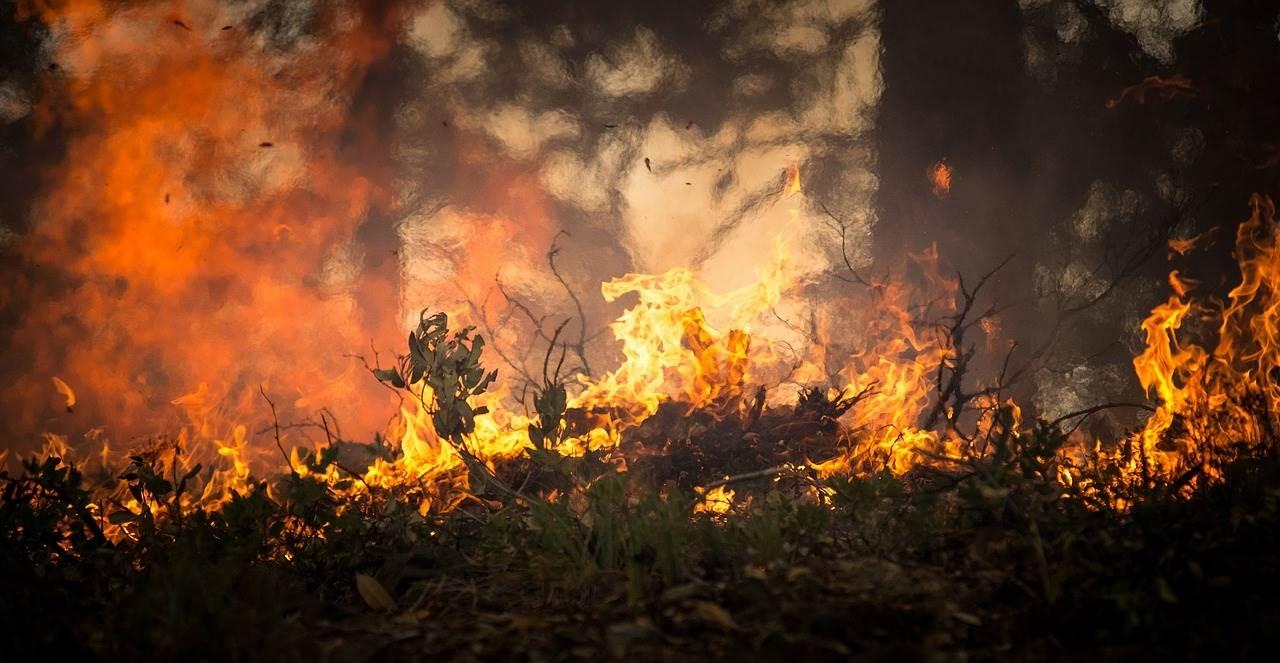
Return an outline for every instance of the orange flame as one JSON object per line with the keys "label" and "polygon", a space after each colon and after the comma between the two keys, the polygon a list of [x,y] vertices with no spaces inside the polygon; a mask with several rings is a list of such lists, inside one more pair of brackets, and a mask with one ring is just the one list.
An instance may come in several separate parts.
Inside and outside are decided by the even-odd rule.
{"label": "orange flame", "polygon": [[798,163],[792,163],[788,168],[787,182],[784,190],[786,195],[790,196],[798,194],[802,192],[801,178],[800,173],[800,168]]}
{"label": "orange flame", "polygon": [[[379,151],[364,143],[350,113],[365,67],[391,46],[386,18],[325,9],[316,16],[315,48],[302,57],[277,50],[243,30],[219,30],[237,19],[232,7],[212,0],[119,7],[95,0],[22,3],[21,15],[42,19],[57,37],[50,55],[57,65],[36,115],[43,127],[62,126],[68,137],[65,160],[54,170],[34,227],[14,245],[23,261],[53,268],[70,287],[59,293],[41,281],[4,287],[4,298],[30,303],[10,343],[29,352],[31,366],[53,373],[75,365],[79,406],[88,420],[109,422],[115,436],[126,438],[185,422],[169,403],[205,382],[210,399],[247,408],[234,415],[245,422],[262,419],[261,403],[242,397],[264,382],[288,385],[298,392],[281,405],[306,409],[312,403],[344,405],[344,421],[366,434],[381,427],[387,399],[344,352],[359,351],[394,322],[395,286],[366,271],[353,239],[370,211],[390,205],[393,193],[374,184]],[[2,387],[5,401],[19,404],[8,424],[22,433],[42,427],[43,389],[21,381]]]}
{"label": "orange flame", "polygon": [[930,167],[927,174],[930,183],[934,194],[939,197],[944,197],[949,194],[951,188],[952,176],[952,170],[945,160],[939,160]]}
{"label": "orange flame", "polygon": [[[1142,325],[1147,337],[1146,348],[1133,362],[1142,387],[1159,405],[1139,435],[1142,455],[1129,469],[1144,476],[1165,475],[1199,465],[1215,452],[1237,443],[1260,444],[1276,425],[1273,403],[1280,402],[1280,269],[1280,247],[1276,239],[1275,207],[1270,199],[1255,195],[1251,202],[1253,214],[1237,228],[1236,251],[1242,279],[1228,294],[1228,303],[1218,316],[1217,343],[1211,352],[1197,343],[1182,341],[1178,336],[1184,322],[1196,307],[1183,299],[1188,287],[1175,271],[1169,277],[1175,292],[1166,303],[1155,308]],[[1269,404],[1259,409],[1254,402]]]}

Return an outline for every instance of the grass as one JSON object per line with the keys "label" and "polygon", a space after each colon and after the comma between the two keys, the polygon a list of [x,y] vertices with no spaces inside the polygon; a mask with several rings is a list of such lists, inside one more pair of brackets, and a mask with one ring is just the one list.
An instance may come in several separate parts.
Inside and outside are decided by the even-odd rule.
{"label": "grass", "polygon": [[[0,470],[0,573],[6,589],[0,612],[8,654],[112,659],[205,660],[587,659],[1018,659],[1195,657],[1262,658],[1279,622],[1280,464],[1276,442],[1225,449],[1173,480],[1133,476],[1105,454],[1070,469],[1072,481],[1063,483],[1065,434],[1052,424],[1015,431],[1009,411],[996,412],[981,457],[927,461],[909,473],[822,478],[801,464],[739,474],[733,506],[721,515],[700,510],[689,472],[724,468],[746,448],[742,423],[714,417],[667,455],[640,457],[621,473],[594,453],[569,457],[554,450],[567,431],[565,390],[553,376],[534,399],[538,411],[526,455],[490,468],[465,451],[475,412],[467,402],[495,378],[478,364],[483,341],[464,330],[449,337],[446,319],[425,316],[406,357],[376,375],[394,387],[431,383],[433,423],[463,456],[475,494],[443,513],[410,507],[449,488],[451,479],[351,490],[358,470],[338,466],[346,441],[301,455],[288,473],[250,482],[217,508],[197,508],[187,496],[202,482],[200,465],[180,474],[163,471],[160,453],[134,455],[128,466],[89,482],[74,462],[54,456],[26,459],[18,471]],[[767,417],[808,417],[815,406],[813,391],[803,407]],[[832,426],[809,427],[830,448],[841,433]],[[771,465],[785,459],[771,452],[758,458]],[[634,435],[654,437],[651,425]]]}
{"label": "grass", "polygon": [[[823,482],[821,492],[789,490],[783,481],[740,486],[752,498],[723,516],[692,512],[697,496],[672,486],[643,485],[625,473],[602,476],[572,499],[476,503],[439,516],[419,516],[394,489],[348,496],[312,478],[282,477],[269,498],[265,482],[214,512],[123,523],[130,536],[113,542],[98,535],[85,514],[92,494],[76,469],[55,458],[27,462],[21,472],[0,474],[0,523],[6,596],[0,607],[10,651],[89,657],[221,660],[367,660],[425,656],[558,660],[578,658],[1006,658],[1197,656],[1262,657],[1267,635],[1277,624],[1280,464],[1272,455],[1245,451],[1219,462],[1225,480],[1187,490],[1155,485],[1116,487],[1133,506],[1124,510],[1098,507],[1051,478],[1050,460],[1029,443],[1004,459],[975,461],[948,481],[885,474]],[[149,500],[171,499],[178,489],[126,472]]]}

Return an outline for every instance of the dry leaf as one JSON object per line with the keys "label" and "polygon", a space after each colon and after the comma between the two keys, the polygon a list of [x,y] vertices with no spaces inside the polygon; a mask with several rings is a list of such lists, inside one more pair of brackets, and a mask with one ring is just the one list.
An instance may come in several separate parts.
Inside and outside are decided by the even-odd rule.
{"label": "dry leaf", "polygon": [[709,601],[692,601],[689,605],[691,616],[701,621],[717,625],[727,630],[734,630],[738,628],[731,615],[724,608],[717,604]]}
{"label": "dry leaf", "polygon": [[395,601],[383,586],[373,577],[362,574],[356,574],[356,586],[361,597],[371,608],[388,612],[393,611],[396,607]]}

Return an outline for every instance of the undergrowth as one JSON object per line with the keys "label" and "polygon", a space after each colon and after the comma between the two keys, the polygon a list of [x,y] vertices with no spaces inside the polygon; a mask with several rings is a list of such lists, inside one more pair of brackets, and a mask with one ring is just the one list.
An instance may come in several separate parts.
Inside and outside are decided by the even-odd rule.
{"label": "undergrowth", "polygon": [[[1198,656],[1261,657],[1280,616],[1273,598],[1278,585],[1280,463],[1270,450],[1243,447],[1211,460],[1217,481],[1128,481],[1106,461],[1068,468],[1074,480],[1061,481],[1063,433],[1047,423],[1021,431],[995,426],[993,453],[899,476],[887,473],[822,479],[810,474],[743,481],[733,507],[721,515],[694,509],[704,497],[673,482],[653,483],[603,467],[598,458],[560,455],[553,445],[564,433],[564,386],[551,374],[534,400],[539,413],[522,485],[513,486],[473,457],[466,463],[475,483],[498,488],[442,514],[408,507],[410,486],[350,492],[350,480],[331,481],[339,450],[333,445],[300,456],[306,467],[252,483],[217,508],[183,508],[182,495],[201,468],[166,479],[152,456],[139,455],[103,485],[91,485],[77,465],[58,457],[33,458],[0,472],[0,568],[5,588],[0,614],[11,654],[198,660],[376,660],[430,655],[464,659],[691,658],[1017,658]],[[426,379],[448,398],[426,404],[461,451],[474,414],[466,400],[495,378],[479,370],[479,339],[444,334],[446,320],[424,318],[415,353],[378,376],[402,389]],[[105,487],[133,497],[138,509],[99,500]]]}

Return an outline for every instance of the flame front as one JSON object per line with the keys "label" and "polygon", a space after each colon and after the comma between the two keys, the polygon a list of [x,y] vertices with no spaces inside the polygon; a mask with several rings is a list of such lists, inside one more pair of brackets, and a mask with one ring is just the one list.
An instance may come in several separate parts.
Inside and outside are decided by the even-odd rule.
{"label": "flame front", "polygon": [[[1239,225],[1234,249],[1241,273],[1240,281],[1228,294],[1228,301],[1220,311],[1209,310],[1185,298],[1189,287],[1174,273],[1170,275],[1175,293],[1143,322],[1147,349],[1133,360],[1141,385],[1158,406],[1140,433],[1141,454],[1130,463],[1130,472],[1148,477],[1157,473],[1167,475],[1196,468],[1212,471],[1205,463],[1215,454],[1237,444],[1253,446],[1275,439],[1277,406],[1280,402],[1280,335],[1280,246],[1277,242],[1274,203],[1266,197],[1253,196],[1251,217]],[[1178,339],[1185,322],[1197,315],[1216,324],[1216,342],[1211,351],[1204,345]]]}
{"label": "flame front", "polygon": [[[114,426],[113,433],[168,473],[209,462],[187,504],[217,509],[271,466],[307,475],[306,449],[345,440],[325,407],[343,405],[342,420],[360,433],[383,430],[395,454],[374,456],[355,469],[328,467],[323,480],[350,491],[416,486],[422,514],[453,509],[476,488],[460,449],[436,434],[427,392],[421,402],[390,398],[348,354],[364,349],[369,339],[399,337],[400,301],[426,299],[401,292],[394,259],[363,254],[358,236],[370,217],[397,205],[390,149],[354,127],[355,97],[370,64],[394,45],[397,15],[357,9],[320,11],[313,40],[284,55],[262,38],[232,28],[247,17],[214,0],[191,0],[172,7],[146,4],[119,14],[92,0],[67,3],[23,2],[24,14],[38,17],[60,36],[51,56],[62,66],[39,112],[44,125],[68,129],[67,154],[18,253],[31,264],[57,265],[59,285],[7,284],[4,297],[33,299],[12,343],[31,349],[34,378],[8,385],[3,396],[17,403],[49,403],[49,375],[71,375],[78,391],[52,377],[67,411]],[[576,378],[568,406],[593,415],[589,428],[556,442],[564,455],[618,447],[623,436],[669,404],[736,417],[749,407],[754,388],[765,388],[769,406],[792,402],[807,387],[834,403],[852,399],[830,425],[840,444],[806,460],[819,476],[910,470],[920,463],[987,455],[983,436],[1020,430],[1020,408],[999,393],[996,377],[979,378],[968,414],[951,408],[939,381],[962,360],[944,325],[922,322],[922,310],[938,318],[955,315],[959,283],[941,275],[936,248],[912,257],[913,275],[868,281],[808,303],[810,284],[793,263],[788,237],[777,237],[770,263],[756,266],[754,283],[716,293],[689,267],[609,279],[599,289],[605,302],[636,299],[610,326],[621,358],[611,371]],[[1235,444],[1263,445],[1280,427],[1280,255],[1271,200],[1258,196],[1234,243],[1242,278],[1219,309],[1192,300],[1196,281],[1173,270],[1168,279],[1174,293],[1141,324],[1147,347],[1132,361],[1139,384],[1157,405],[1123,458],[1128,476],[1146,481],[1177,476]],[[447,238],[469,257],[447,275],[464,289],[492,280],[507,259],[503,246],[555,236],[530,173],[500,173],[483,182],[506,202],[494,215],[472,214],[473,234]],[[530,418],[508,384],[473,403],[486,408],[463,445],[491,470],[530,449]],[[769,200],[786,198],[794,221],[808,205],[798,162],[770,163],[770,178],[785,167],[782,191],[770,180]],[[939,160],[926,173],[936,197],[951,192],[953,168]],[[281,394],[282,411],[300,416],[319,411],[320,421],[282,431],[272,394]],[[697,510],[724,513],[735,495],[723,485],[705,494]],[[1002,348],[998,318],[975,321],[988,349]],[[65,435],[47,435],[45,454],[75,455]],[[1188,322],[1212,322],[1214,342],[1192,340]],[[484,162],[489,148],[467,144],[468,168]],[[112,459],[108,436],[93,435],[103,466]],[[1178,255],[1196,248],[1198,238],[1169,244]],[[1189,82],[1174,80],[1172,87],[1147,88],[1189,94]],[[130,439],[160,430],[178,430],[171,438]],[[469,314],[483,319],[495,304],[486,301]],[[1140,103],[1145,87],[1125,92]],[[121,496],[126,509],[146,508]]]}

